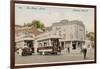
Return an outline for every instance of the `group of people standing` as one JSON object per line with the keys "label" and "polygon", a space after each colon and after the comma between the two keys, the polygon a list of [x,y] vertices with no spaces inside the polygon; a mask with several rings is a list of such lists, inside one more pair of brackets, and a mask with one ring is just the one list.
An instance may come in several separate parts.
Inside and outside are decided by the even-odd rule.
{"label": "group of people standing", "polygon": [[[84,54],[83,55],[83,58],[86,59],[87,53],[87,46],[85,42],[82,46],[81,44],[81,48],[80,53]],[[70,54],[70,47],[68,45],[67,50],[68,54]]]}

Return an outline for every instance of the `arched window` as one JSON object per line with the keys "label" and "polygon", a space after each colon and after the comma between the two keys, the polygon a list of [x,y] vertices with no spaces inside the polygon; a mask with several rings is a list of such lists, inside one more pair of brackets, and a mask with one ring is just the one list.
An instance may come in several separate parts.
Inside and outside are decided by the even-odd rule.
{"label": "arched window", "polygon": [[42,43],[39,43],[39,47],[42,47]]}
{"label": "arched window", "polygon": [[59,31],[59,36],[61,36],[61,31]]}
{"label": "arched window", "polygon": [[47,46],[47,44],[48,43],[44,42],[44,46]]}

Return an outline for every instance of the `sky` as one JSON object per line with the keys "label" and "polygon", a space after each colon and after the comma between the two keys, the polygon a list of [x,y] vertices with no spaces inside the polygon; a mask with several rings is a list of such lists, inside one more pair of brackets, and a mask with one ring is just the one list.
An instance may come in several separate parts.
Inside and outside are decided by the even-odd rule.
{"label": "sky", "polygon": [[73,20],[77,20],[82,21],[85,26],[86,30],[90,32],[94,32],[94,8],[90,8],[76,7],[66,7],[68,6],[64,7],[55,6],[41,5],[37,5],[21,4],[15,4],[15,24],[18,25],[24,25],[24,23],[31,23],[33,19],[34,20],[39,20],[43,23],[44,23],[45,26],[50,26],[54,23],[56,22],[60,22],[61,20],[66,19],[70,21]]}

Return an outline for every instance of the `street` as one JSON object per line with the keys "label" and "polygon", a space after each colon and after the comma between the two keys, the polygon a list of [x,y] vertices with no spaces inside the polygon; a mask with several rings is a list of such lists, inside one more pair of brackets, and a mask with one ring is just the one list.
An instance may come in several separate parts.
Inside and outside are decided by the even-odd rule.
{"label": "street", "polygon": [[89,60],[93,60],[94,58],[94,50],[92,49],[88,49],[87,53],[87,57],[85,60],[83,57],[83,53],[77,52],[73,52],[69,54],[68,53],[68,52],[64,54],[54,55],[38,55],[34,54],[30,56],[20,56],[17,54],[15,54],[15,64],[27,64],[34,63],[32,64],[37,63],[42,63],[53,62],[57,62],[70,61],[77,61],[75,62],[80,61]]}

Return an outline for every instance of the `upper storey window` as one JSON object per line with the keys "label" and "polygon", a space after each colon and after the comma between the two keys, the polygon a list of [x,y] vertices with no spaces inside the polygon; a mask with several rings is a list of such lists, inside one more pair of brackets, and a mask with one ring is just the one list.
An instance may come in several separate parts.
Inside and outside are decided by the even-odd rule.
{"label": "upper storey window", "polygon": [[80,31],[83,31],[81,28]]}
{"label": "upper storey window", "polygon": [[59,36],[61,36],[61,31],[59,31]]}
{"label": "upper storey window", "polygon": [[56,30],[60,30],[61,28],[60,27],[56,27]]}

